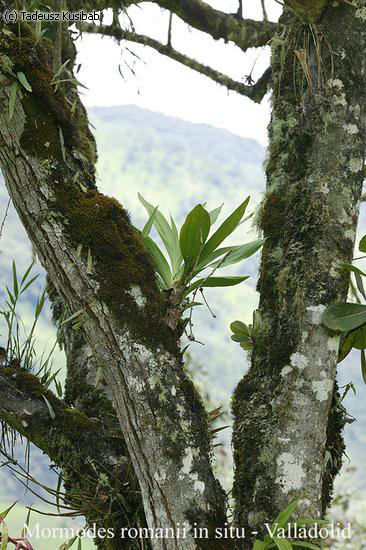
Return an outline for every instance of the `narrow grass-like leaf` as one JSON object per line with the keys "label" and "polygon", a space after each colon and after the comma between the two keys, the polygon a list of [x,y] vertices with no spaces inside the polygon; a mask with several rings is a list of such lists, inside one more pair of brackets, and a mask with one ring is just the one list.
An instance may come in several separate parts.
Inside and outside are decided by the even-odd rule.
{"label": "narrow grass-like leaf", "polygon": [[55,380],[55,386],[58,397],[61,398],[63,394],[63,390],[62,385],[59,380]]}
{"label": "narrow grass-like leaf", "polygon": [[248,279],[248,276],[229,276],[225,277],[210,277],[205,279],[203,278],[196,281],[191,285],[190,285],[183,295],[186,296],[191,292],[197,288],[202,287],[223,287],[234,286]]}
{"label": "narrow grass-like leaf", "polygon": [[322,316],[322,323],[328,328],[334,331],[342,332],[351,330],[366,323],[366,306],[364,305],[345,302],[338,302],[328,307],[324,312]]}
{"label": "narrow grass-like leaf", "polygon": [[172,248],[172,271],[174,280],[179,280],[179,272],[183,262],[183,258],[181,253],[179,240],[179,236],[177,227],[171,215],[170,217],[172,233],[172,243],[173,241]]}
{"label": "narrow grass-like leaf", "polygon": [[20,71],[18,73],[17,71],[17,76],[20,82],[27,91],[31,92],[33,91],[24,73]]}
{"label": "narrow grass-like leaf", "polygon": [[18,83],[19,82],[15,81],[11,84],[9,97],[8,112],[8,117],[9,121],[12,119],[14,112],[18,87]]}
{"label": "narrow grass-like leaf", "polygon": [[[70,59],[67,59],[60,67],[58,70],[55,74],[53,78],[54,79],[55,79],[60,75],[63,70],[67,65],[70,61]],[[50,83],[53,84],[53,82]]]}
{"label": "narrow grass-like leaf", "polygon": [[211,211],[209,213],[210,218],[211,226],[217,221],[217,219],[221,212],[223,205],[222,203],[222,205]]}
{"label": "narrow grass-like leaf", "polygon": [[166,290],[172,288],[173,284],[172,274],[169,265],[160,249],[150,237],[146,237],[143,241],[146,248],[150,254],[156,270],[163,282]]}
{"label": "narrow grass-like leaf", "polygon": [[188,273],[197,261],[208,236],[210,228],[210,217],[207,211],[199,204],[191,210],[192,211],[188,214],[180,232],[180,248],[185,264],[185,272]]}
{"label": "narrow grass-like leaf", "polygon": [[156,206],[150,216],[141,233],[142,237],[144,238],[148,237],[152,228],[156,214],[158,207],[159,206]]}
{"label": "narrow grass-like leaf", "polygon": [[35,311],[35,319],[39,319],[38,318],[42,311],[45,301],[46,296],[46,292],[44,291],[38,300],[37,303]]}
{"label": "narrow grass-like leaf", "polygon": [[300,501],[300,500],[304,497],[300,496],[289,504],[285,509],[281,511],[275,520],[272,525],[271,531],[274,532],[275,529],[277,533],[278,528],[283,528],[288,521],[291,516],[294,512],[298,505]]}
{"label": "narrow grass-like leaf", "polygon": [[[172,252],[172,247],[173,241],[172,230],[168,222],[161,212],[157,210],[154,221],[154,225],[173,263]],[[142,196],[143,195],[138,194],[138,198],[143,205],[147,211],[150,216],[155,208],[155,207],[146,201]]]}
{"label": "narrow grass-like leaf", "polygon": [[344,333],[341,335],[337,362],[339,363],[345,359],[348,355],[353,347],[356,337],[356,331],[350,331],[352,332]]}
{"label": "narrow grass-like leaf", "polygon": [[16,265],[14,259],[12,264],[13,282],[13,290],[15,298],[17,298],[19,293],[18,281],[17,274]]}
{"label": "narrow grass-like leaf", "polygon": [[249,197],[221,224],[221,225],[217,230],[210,238],[205,245],[201,253],[200,259],[200,263],[220,245],[236,228],[240,222],[244,214],[249,201]]}
{"label": "narrow grass-like leaf", "polygon": [[70,321],[74,319],[84,312],[84,311],[85,310],[81,309],[72,314],[61,322],[59,326],[61,327],[62,326]]}
{"label": "narrow grass-like leaf", "polygon": [[56,419],[56,416],[54,411],[51,405],[45,395],[42,394],[42,396],[45,402],[51,419],[54,420]]}
{"label": "narrow grass-like leaf", "polygon": [[20,294],[21,294],[26,291],[31,284],[39,277],[39,274],[37,274],[28,281],[21,290]]}
{"label": "narrow grass-like leaf", "polygon": [[0,512],[0,520],[4,520],[5,518],[12,509],[17,503],[19,501],[15,501],[12,505],[2,512]]}
{"label": "narrow grass-like leaf", "polygon": [[33,260],[30,265],[29,265],[22,278],[21,282],[21,286],[23,285],[27,278],[30,273],[30,272],[33,267],[35,262]]}
{"label": "narrow grass-like leaf", "polygon": [[365,350],[363,349],[360,350],[361,356],[361,371],[363,380],[366,385],[366,365]]}
{"label": "narrow grass-like leaf", "polygon": [[239,262],[253,255],[262,246],[266,239],[259,239],[245,244],[241,246],[235,247],[235,249],[227,253],[227,254],[223,261],[219,260],[213,263],[208,265],[207,267],[220,267],[220,268],[234,264]]}
{"label": "narrow grass-like leaf", "polygon": [[355,275],[355,276],[357,287],[359,291],[365,300],[366,300],[365,288],[364,287],[362,277],[356,270]]}
{"label": "narrow grass-like leaf", "polygon": [[192,308],[203,305],[202,303],[196,302],[190,302],[185,306],[184,307],[182,311],[185,311]]}

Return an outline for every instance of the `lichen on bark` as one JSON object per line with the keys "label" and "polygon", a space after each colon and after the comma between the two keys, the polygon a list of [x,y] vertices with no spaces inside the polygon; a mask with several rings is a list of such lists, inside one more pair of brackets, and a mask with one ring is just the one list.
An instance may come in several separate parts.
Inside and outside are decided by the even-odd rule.
{"label": "lichen on bark", "polygon": [[[258,287],[260,294],[260,311],[263,321],[262,347],[253,351],[251,368],[236,388],[233,401],[235,477],[234,494],[237,506],[236,522],[249,530],[261,529],[264,522],[273,520],[281,509],[303,492],[307,496],[300,507],[300,516],[321,517],[331,500],[333,479],[340,467],[344,447],[340,433],[344,424],[331,410],[336,369],[338,340],[320,325],[320,316],[326,305],[347,298],[348,278],[337,267],[340,262],[351,262],[363,179],[362,167],[365,155],[364,118],[365,61],[362,53],[366,43],[366,28],[350,6],[342,5],[328,9],[317,23],[302,22],[287,10],[281,18],[277,36],[272,40],[273,110],[269,129],[270,143],[266,164],[267,190],[258,214],[259,224],[267,240],[263,248]],[[326,451],[337,457],[336,468],[325,467]]]}

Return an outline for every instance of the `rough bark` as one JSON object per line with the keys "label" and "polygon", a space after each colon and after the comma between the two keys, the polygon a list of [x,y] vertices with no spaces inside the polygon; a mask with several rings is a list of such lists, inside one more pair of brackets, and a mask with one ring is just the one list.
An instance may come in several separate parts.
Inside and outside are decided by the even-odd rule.
{"label": "rough bark", "polygon": [[[66,506],[85,516],[90,523],[95,522],[102,526],[101,518],[106,518],[116,507],[112,501],[118,497],[115,489],[120,490],[128,485],[129,477],[128,467],[129,461],[120,440],[119,435],[107,430],[103,422],[96,418],[89,418],[79,410],[69,407],[44,388],[36,376],[20,368],[5,367],[0,370],[0,417],[10,426],[46,453],[53,462],[63,470],[63,477],[67,494],[65,501]],[[125,497],[119,494],[119,504],[118,508],[122,508],[121,502]],[[108,484],[102,483],[103,479],[108,477]]]}
{"label": "rough bark", "polygon": [[[141,490],[148,525],[152,528],[176,528],[177,524],[187,524],[187,536],[184,540],[170,539],[155,539],[151,545],[157,549],[195,549],[201,545],[193,539],[190,527],[194,524],[213,527],[225,521],[225,495],[213,475],[210,462],[211,451],[207,427],[207,419],[202,402],[183,370],[177,334],[169,329],[164,322],[165,302],[155,282],[155,275],[138,236],[130,224],[128,216],[119,203],[97,192],[94,185],[93,162],[95,158],[90,148],[85,113],[78,109],[75,116],[61,91],[54,90],[47,52],[41,44],[36,44],[31,31],[26,25],[21,25],[19,39],[17,27],[0,27],[0,45],[2,86],[0,100],[4,108],[0,115],[0,160],[9,193],[40,259],[62,300],[72,312],[82,310],[84,331],[98,364],[111,391],[113,402]],[[6,108],[9,102],[10,86],[18,70],[25,73],[32,88],[32,93],[19,88],[13,116],[10,123]]]}
{"label": "rough bark", "polygon": [[[294,498],[305,493],[299,514],[317,518],[322,516],[330,502],[333,478],[342,463],[343,442],[340,434],[344,421],[341,411],[331,408],[335,384],[338,338],[320,325],[321,315],[327,305],[347,298],[348,278],[338,268],[339,262],[351,262],[361,195],[365,152],[365,75],[366,15],[365,1],[360,1],[357,9],[346,4],[328,8],[316,23],[309,24],[288,11],[281,19],[278,33],[272,41],[273,107],[268,158],[266,163],[267,191],[259,212],[258,222],[267,240],[263,250],[258,287],[263,325],[253,351],[251,368],[236,388],[233,408],[235,419],[234,437],[236,521],[250,531],[259,530]],[[325,462],[325,452],[330,451],[332,462]]]}

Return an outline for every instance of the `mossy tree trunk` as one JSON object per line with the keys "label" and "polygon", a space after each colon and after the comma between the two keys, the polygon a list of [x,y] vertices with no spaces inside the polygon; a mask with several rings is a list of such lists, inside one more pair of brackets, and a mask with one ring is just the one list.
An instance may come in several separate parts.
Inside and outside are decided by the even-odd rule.
{"label": "mossy tree trunk", "polygon": [[[173,533],[178,526],[188,526],[185,539],[156,538],[151,541],[154,549],[195,549],[199,547],[190,528],[194,524],[212,528],[225,522],[225,494],[213,475],[211,467],[211,447],[208,434],[207,417],[201,399],[184,371],[179,343],[179,332],[172,331],[165,322],[166,303],[156,284],[155,275],[137,232],[133,228],[127,214],[118,202],[97,192],[94,179],[95,146],[88,129],[85,111],[78,102],[76,110],[67,90],[53,85],[52,51],[36,40],[30,27],[22,24],[5,26],[0,25],[1,90],[0,101],[3,106],[0,116],[0,161],[9,193],[39,257],[64,305],[71,312],[81,311],[79,321],[108,387],[127,449],[139,483],[148,526],[153,529],[171,529]],[[20,71],[25,74],[32,92],[18,85],[17,96],[11,121],[8,114],[11,87]]]}
{"label": "mossy tree trunk", "polygon": [[358,2],[359,9],[342,3],[337,7],[329,7],[316,22],[309,22],[285,10],[277,33],[272,42],[273,106],[270,128],[270,146],[266,164],[267,188],[258,220],[267,240],[263,249],[258,286],[263,327],[253,349],[251,368],[236,388],[233,404],[235,423],[234,433],[236,521],[250,532],[263,529],[263,523],[270,520],[293,499],[303,493],[300,516],[322,517],[331,499],[333,480],[341,465],[344,447],[341,432],[344,422],[343,413],[334,406],[336,368],[339,340],[319,323],[326,305],[346,299],[349,280],[338,264],[352,260],[362,187],[365,150],[365,90],[366,2]]}

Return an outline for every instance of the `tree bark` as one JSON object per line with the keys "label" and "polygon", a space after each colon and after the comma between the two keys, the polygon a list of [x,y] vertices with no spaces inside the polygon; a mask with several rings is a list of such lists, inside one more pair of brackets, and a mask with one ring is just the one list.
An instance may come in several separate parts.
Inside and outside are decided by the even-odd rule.
{"label": "tree bark", "polygon": [[[95,157],[91,149],[85,113],[80,109],[74,114],[61,90],[54,90],[47,50],[36,41],[27,25],[20,25],[20,39],[17,27],[0,28],[1,75],[3,84],[0,94],[0,101],[4,108],[0,115],[0,160],[9,193],[41,261],[60,296],[71,312],[81,311],[84,332],[112,395],[113,402],[141,490],[148,526],[154,529],[176,529],[178,525],[186,527],[186,539],[153,539],[153,549],[194,549],[201,546],[192,535],[193,525],[213,528],[225,522],[225,496],[211,469],[211,447],[208,436],[207,417],[201,399],[183,370],[178,335],[165,325],[165,301],[155,282],[155,275],[138,235],[132,227],[126,213],[118,202],[97,192],[94,183],[93,164]],[[10,86],[19,70],[25,74],[32,88],[32,93],[19,87],[13,115],[10,123],[6,107],[9,103]]]}
{"label": "tree bark", "polygon": [[[351,262],[352,258],[361,196],[365,150],[365,86],[366,8],[363,0],[357,9],[346,4],[328,8],[316,23],[305,22],[286,9],[281,19],[278,32],[272,42],[273,109],[269,131],[270,143],[266,166],[267,190],[258,215],[259,225],[267,239],[263,249],[258,287],[262,327],[253,350],[251,368],[235,390],[233,410],[235,418],[234,438],[236,522],[248,529],[247,545],[253,530],[263,531],[263,522],[272,520],[290,501],[303,493],[305,497],[299,509],[301,517],[322,517],[331,499],[333,478],[341,466],[344,446],[340,432],[344,423],[343,413],[332,406],[339,340],[319,323],[325,307],[336,301],[346,301],[349,279],[338,267],[341,262]],[[327,450],[333,461],[325,460]]]}

